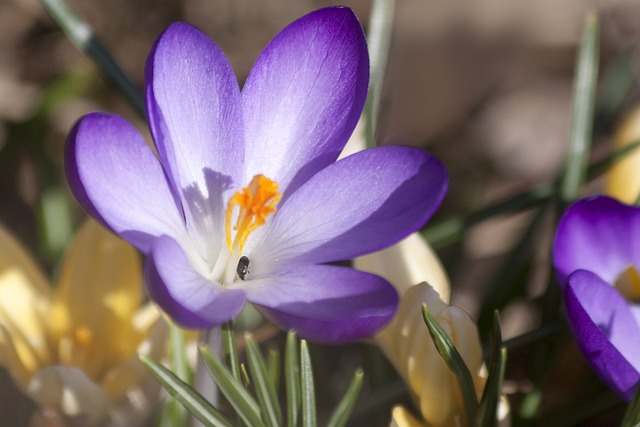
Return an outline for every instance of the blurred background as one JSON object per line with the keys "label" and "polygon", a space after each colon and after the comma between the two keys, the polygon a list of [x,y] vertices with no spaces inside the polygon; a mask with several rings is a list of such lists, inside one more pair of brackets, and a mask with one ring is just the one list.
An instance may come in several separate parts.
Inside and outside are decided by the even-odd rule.
{"label": "blurred background", "polygon": [[[425,148],[443,160],[452,178],[447,198],[432,223],[474,211],[529,188],[555,179],[562,169],[568,141],[575,56],[586,13],[597,11],[601,27],[600,71],[592,156],[596,160],[611,151],[612,136],[619,122],[640,100],[637,77],[640,42],[640,0],[543,0],[520,2],[505,0],[399,0],[397,5],[377,138],[379,145],[391,141]],[[0,219],[38,258],[52,275],[73,229],[84,216],[66,188],[63,170],[63,145],[70,128],[81,115],[93,111],[110,111],[124,116],[149,137],[145,122],[91,61],[69,42],[36,0],[0,0]],[[262,47],[286,24],[312,10],[334,4],[344,4],[354,9],[366,29],[372,2],[363,0],[337,2],[313,0],[109,0],[68,0],[69,6],[93,27],[95,34],[137,86],[142,88],[146,55],[157,36],[173,21],[187,21],[201,28],[225,51],[242,85]],[[505,339],[535,329],[542,315],[539,300],[550,280],[549,260],[554,212],[532,210],[480,222],[457,241],[436,244],[453,284],[452,301],[481,321],[481,330],[487,331],[482,305],[501,308]],[[516,401],[532,387],[523,371],[530,354],[527,349],[511,354],[506,387]],[[344,349],[336,372],[349,372],[363,363],[367,373],[387,363],[380,357],[362,360],[360,345]],[[17,413],[10,425],[24,426],[8,376],[1,378],[0,414]],[[579,353],[570,346],[560,352],[556,368],[560,372],[569,365],[581,382],[587,370]],[[582,385],[571,383],[571,375],[563,377],[563,384],[554,384],[551,370],[544,407],[553,412],[555,394],[562,395]],[[524,242],[526,247],[517,260],[507,255]],[[371,388],[387,374],[370,376]],[[600,182],[593,182],[586,191],[600,192]],[[333,377],[317,387],[334,387]],[[407,400],[401,388],[389,392]],[[29,403],[19,400],[27,412]]]}

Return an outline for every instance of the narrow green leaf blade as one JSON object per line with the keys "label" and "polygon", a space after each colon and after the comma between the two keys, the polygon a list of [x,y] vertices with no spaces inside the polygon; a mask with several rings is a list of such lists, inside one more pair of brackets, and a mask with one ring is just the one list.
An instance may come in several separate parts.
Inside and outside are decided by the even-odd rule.
{"label": "narrow green leaf blade", "polygon": [[375,137],[382,92],[390,45],[395,5],[395,0],[374,0],[373,3],[369,23],[369,31],[367,38],[370,60],[370,85],[365,107],[366,127],[366,145],[370,148],[375,146]]}
{"label": "narrow green leaf blade", "polygon": [[267,361],[267,370],[268,376],[273,388],[277,391],[279,390],[281,374],[280,355],[280,351],[276,348],[271,348],[268,350]]}
{"label": "narrow green leaf blade", "polygon": [[234,378],[239,381],[241,380],[240,364],[236,344],[233,322],[231,321],[222,325],[222,340],[226,358],[231,368]]}
{"label": "narrow green leaf blade", "polygon": [[561,184],[560,192],[561,200],[567,204],[579,198],[579,193],[586,176],[586,168],[590,150],[593,125],[593,117],[598,70],[599,42],[598,20],[596,14],[589,14],[587,17],[576,64],[576,72],[574,82],[574,96],[569,151]]}
{"label": "narrow green leaf blade", "polygon": [[501,326],[497,310],[494,315],[492,338],[492,347],[491,358],[489,368],[489,373],[479,408],[477,425],[484,427],[491,427],[496,425],[497,411],[501,393],[506,363],[507,350],[502,346]]}
{"label": "narrow green leaf blade", "polygon": [[205,347],[200,347],[200,353],[204,362],[220,390],[225,396],[231,405],[246,424],[250,426],[261,427],[266,427],[260,416],[260,408],[257,402],[245,388],[241,381],[235,378],[228,368],[224,366],[220,360],[211,353],[209,349]]}
{"label": "narrow green leaf blade", "polygon": [[626,412],[620,427],[640,427],[640,387],[637,387],[633,397]]}
{"label": "narrow green leaf blade", "polygon": [[461,388],[467,421],[475,420],[478,404],[472,377],[464,361],[447,334],[433,317],[425,304],[423,304],[422,313],[423,311],[423,317],[435,346],[439,353],[443,358],[449,368],[457,377]]}
{"label": "narrow green leaf blade", "polygon": [[208,402],[199,394],[183,381],[161,364],[146,356],[142,355],[140,358],[142,362],[150,372],[177,401],[184,405],[191,414],[208,427],[234,427],[231,423]]}
{"label": "narrow green leaf blade", "polygon": [[358,397],[362,384],[363,374],[363,370],[357,370],[352,381],[339,404],[336,408],[329,421],[326,427],[343,427],[347,422],[351,414]]}
{"label": "narrow green leaf blade", "polygon": [[301,340],[300,345],[300,360],[301,382],[301,395],[302,417],[302,423],[303,427],[317,427],[317,422],[314,383],[311,360],[306,340]]}
{"label": "narrow green leaf blade", "polygon": [[284,367],[285,373],[285,384],[287,404],[287,427],[296,427],[297,423],[298,415],[301,403],[300,378],[300,362],[295,331],[288,331],[285,349],[285,363]]}
{"label": "narrow green leaf blade", "polygon": [[254,384],[261,410],[262,417],[268,427],[280,427],[282,420],[282,414],[278,403],[277,394],[268,375],[265,360],[258,346],[253,339],[250,334],[245,335],[246,347],[246,352],[252,380]]}

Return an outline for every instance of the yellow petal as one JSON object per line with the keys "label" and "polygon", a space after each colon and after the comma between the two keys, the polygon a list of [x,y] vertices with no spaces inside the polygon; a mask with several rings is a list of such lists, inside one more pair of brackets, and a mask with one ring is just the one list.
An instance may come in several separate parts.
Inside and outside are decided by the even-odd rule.
{"label": "yellow petal", "polygon": [[[142,290],[140,261],[136,251],[129,245],[116,237],[96,223],[92,221],[86,223],[80,230],[67,253],[62,268],[60,279],[54,298],[51,327],[53,335],[59,340],[68,340],[71,351],[61,356],[70,357],[73,361],[88,362],[83,367],[92,378],[96,378],[104,373],[106,367],[113,366],[130,357],[135,351],[142,337],[132,324],[131,319],[142,300]],[[61,359],[61,363],[69,363],[69,361]]]}
{"label": "yellow petal", "polygon": [[414,285],[425,282],[432,286],[438,293],[443,301],[448,302],[450,294],[450,283],[448,277],[437,256],[420,234],[414,233],[402,241],[384,250],[356,258],[354,262],[354,268],[376,274],[386,279],[393,284],[401,295]]}
{"label": "yellow petal", "polygon": [[392,421],[389,427],[426,427],[426,424],[420,422],[413,416],[403,407],[399,406],[395,406],[392,411]]}
{"label": "yellow petal", "polygon": [[[102,382],[102,386],[106,393],[115,401],[123,398],[128,391],[134,386],[138,386],[148,378],[155,382],[139,359],[139,354],[147,355],[154,359],[158,360],[164,355],[168,330],[167,325],[156,308],[150,304],[146,307],[151,307],[155,313],[155,320],[147,329],[143,331],[145,338],[138,347],[136,352],[126,360],[111,369],[105,376]],[[144,309],[143,313],[147,320],[150,318],[150,310]]]}
{"label": "yellow petal", "polygon": [[424,302],[431,311],[433,316],[448,334],[472,373],[477,392],[481,391],[485,381],[480,375],[482,364],[482,351],[475,323],[466,313],[455,307],[450,307],[441,300],[436,292],[428,285],[423,283],[412,287],[402,296],[396,318],[376,338],[382,349],[408,384],[413,396],[419,404],[422,416],[429,426],[443,426],[456,425],[460,422],[464,409],[457,379],[450,371],[434,346],[422,317],[421,307]]}
{"label": "yellow petal", "polygon": [[30,372],[34,372],[39,364],[46,363],[49,359],[49,348],[47,344],[43,322],[43,313],[48,311],[51,294],[51,288],[40,270],[22,246],[4,228],[0,226],[0,322],[6,331],[5,339],[10,339],[18,357],[24,367]]}
{"label": "yellow petal", "polygon": [[[625,203],[631,204],[634,203],[640,194],[640,149],[636,149],[615,164],[607,175],[605,192],[609,195],[616,198]],[[640,107],[635,107],[625,118],[616,130],[614,137],[614,148],[619,149],[632,143],[640,139]]]}

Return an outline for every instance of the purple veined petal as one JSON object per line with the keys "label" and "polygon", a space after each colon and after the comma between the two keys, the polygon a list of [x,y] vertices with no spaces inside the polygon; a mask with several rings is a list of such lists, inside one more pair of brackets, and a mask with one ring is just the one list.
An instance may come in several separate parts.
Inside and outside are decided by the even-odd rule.
{"label": "purple veined petal", "polygon": [[170,190],[160,163],[137,130],[120,117],[101,113],[92,113],[82,118],[77,122],[68,139],[65,151],[65,167],[69,185],[79,201],[87,211],[112,230],[144,253],[148,253],[154,239],[161,235],[177,236],[184,234],[184,223],[180,211]]}
{"label": "purple veined petal", "polygon": [[245,118],[246,166],[244,181],[246,185],[255,174],[263,174],[279,183],[285,199],[312,175],[336,160],[356,125],[364,105],[369,79],[369,66],[367,49],[363,31],[356,17],[350,9],[334,7],[315,11],[295,21],[280,32],[263,51],[253,68],[242,91]]}
{"label": "purple veined petal", "polygon": [[247,281],[242,284],[248,298],[268,318],[284,330],[295,329],[301,337],[320,342],[337,344],[356,340],[370,336],[389,322],[397,310],[398,296],[392,285],[378,276],[343,267],[312,265],[302,265],[283,275]]}
{"label": "purple veined petal", "polygon": [[204,241],[205,236],[210,239],[214,231],[223,229],[224,204],[230,195],[222,196],[225,191],[241,185],[244,156],[242,105],[239,87],[230,65],[220,48],[197,28],[184,23],[176,23],[169,27],[158,39],[149,56],[146,72],[146,101],[150,128],[162,162],[172,182],[172,188],[178,195],[182,203],[191,237],[196,240],[203,256],[209,256],[220,248],[206,249],[211,244]]}
{"label": "purple veined petal", "polygon": [[296,191],[277,212],[260,237],[244,246],[252,264],[252,272],[260,274],[275,274],[290,262],[318,264],[353,258],[360,255],[382,249],[400,240],[421,227],[435,211],[443,199],[446,192],[448,181],[445,167],[434,157],[416,148],[395,146],[377,148],[360,152],[345,158],[322,170]]}
{"label": "purple veined petal", "polygon": [[219,284],[206,279],[195,270],[183,249],[176,241],[169,237],[163,236],[155,240],[150,257],[147,262],[145,272],[145,281],[150,297],[176,322],[185,328],[204,329],[219,325],[232,319],[240,313],[246,301],[245,293],[241,290],[235,289],[225,289]]}
{"label": "purple veined petal", "polygon": [[630,265],[640,266],[640,240],[628,237],[640,235],[640,209],[622,204],[614,199],[606,197],[595,197],[578,201],[568,208],[558,226],[554,244],[553,259],[561,284],[565,282],[567,276],[572,272],[579,269],[586,269],[595,273],[607,282],[612,283]]}
{"label": "purple veined petal", "polygon": [[636,386],[640,380],[640,353],[637,338],[640,334],[640,327],[629,309],[629,304],[615,288],[590,271],[578,270],[569,276],[565,293],[565,299],[568,321],[576,342],[595,371],[609,386],[628,401],[632,398]]}

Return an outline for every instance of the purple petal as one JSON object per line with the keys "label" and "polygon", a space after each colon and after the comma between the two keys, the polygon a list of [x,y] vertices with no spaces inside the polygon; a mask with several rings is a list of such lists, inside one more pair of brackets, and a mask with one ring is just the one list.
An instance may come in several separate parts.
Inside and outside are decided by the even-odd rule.
{"label": "purple petal", "polygon": [[186,328],[203,329],[219,325],[234,318],[243,308],[246,300],[244,291],[234,289],[225,289],[219,284],[207,279],[196,271],[180,245],[174,240],[163,235],[155,241],[153,246],[151,256],[147,263],[145,273],[145,279],[150,297],[175,321]]}
{"label": "purple petal", "polygon": [[565,298],[568,320],[575,339],[585,356],[599,376],[614,390],[628,401],[632,398],[635,387],[640,379],[640,349],[637,338],[640,334],[640,328],[635,318],[630,311],[628,302],[609,284],[593,273],[585,270],[578,270],[569,276],[565,293]]}
{"label": "purple petal", "polygon": [[273,217],[273,221],[265,230],[262,241],[256,236],[256,247],[246,246],[252,262],[252,271],[259,273],[276,272],[290,261],[318,264],[351,258],[386,247],[400,240],[422,226],[435,211],[444,197],[447,186],[446,170],[436,158],[415,148],[394,146],[377,148],[360,152],[334,163],[317,174],[290,197]]}
{"label": "purple petal", "polygon": [[93,113],[81,118],[75,126],[69,137],[65,151],[67,179],[72,190],[85,209],[100,221],[108,225],[111,229],[144,253],[148,252],[155,237],[166,234],[174,237],[184,233],[184,223],[175,202],[160,164],[138,131],[123,119],[117,116],[100,113]]}
{"label": "purple petal", "polygon": [[263,51],[253,68],[242,91],[246,129],[246,168],[244,182],[248,183],[254,175],[261,173],[279,182],[281,191],[285,191],[285,198],[315,173],[336,160],[354,129],[363,108],[369,79],[369,67],[367,49],[362,29],[354,13],[348,8],[326,8],[311,13],[295,21],[280,32]]}
{"label": "purple petal", "polygon": [[244,283],[247,299],[256,305],[264,315],[284,330],[295,329],[301,337],[320,342],[337,344],[356,340],[370,336],[389,322],[397,310],[398,296],[392,285],[378,276],[347,268],[330,266],[305,265],[279,276],[250,280]]}
{"label": "purple petal", "polygon": [[[240,186],[244,153],[241,98],[237,81],[225,56],[215,43],[199,30],[187,24],[178,23],[172,25],[159,37],[148,59],[146,74],[146,99],[150,128],[162,162],[183,205],[188,226],[195,238],[205,235],[211,236],[214,230],[222,230],[224,201],[222,193],[233,186]],[[201,218],[209,218],[211,223],[203,224]],[[197,242],[202,249],[206,242]]]}
{"label": "purple petal", "polygon": [[629,236],[640,236],[640,208],[625,205],[609,197],[596,197],[578,201],[566,210],[557,230],[554,246],[554,264],[563,285],[569,273],[579,269],[585,269],[593,272],[609,283],[613,283],[621,272],[631,265],[640,266],[640,241]]}

